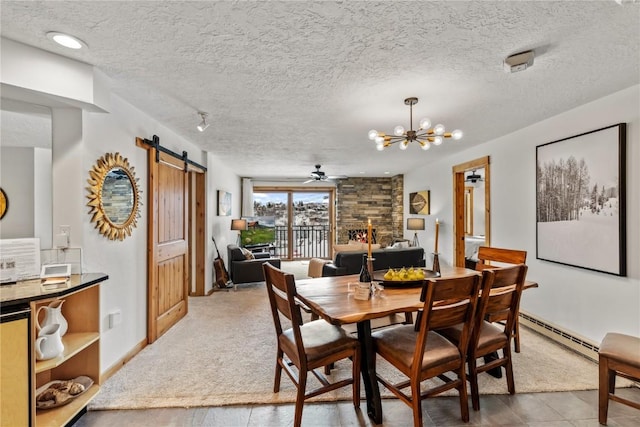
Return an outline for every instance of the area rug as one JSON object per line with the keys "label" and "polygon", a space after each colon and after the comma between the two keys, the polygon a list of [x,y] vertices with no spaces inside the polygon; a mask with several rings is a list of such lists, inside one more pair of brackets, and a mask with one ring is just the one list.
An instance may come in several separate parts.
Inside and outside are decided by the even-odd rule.
{"label": "area rug", "polygon": [[[216,292],[206,297],[189,298],[189,314],[153,344],[148,346],[102,385],[100,393],[89,405],[90,409],[130,409],[174,407],[214,406],[261,403],[270,404],[295,402],[295,389],[290,380],[283,374],[280,393],[273,393],[273,382],[276,352],[275,334],[264,285],[239,285],[237,290]],[[597,364],[524,327],[521,327],[521,353],[513,353],[516,389],[517,393],[598,389],[598,373]],[[481,394],[507,394],[506,379],[496,379],[485,374],[479,377]],[[313,398],[317,401],[350,400],[350,387]],[[337,364],[331,375],[334,379],[350,375],[350,362],[344,361]],[[401,378],[390,365],[378,358],[377,368],[384,376]],[[390,393],[381,386],[382,397],[391,397]]]}

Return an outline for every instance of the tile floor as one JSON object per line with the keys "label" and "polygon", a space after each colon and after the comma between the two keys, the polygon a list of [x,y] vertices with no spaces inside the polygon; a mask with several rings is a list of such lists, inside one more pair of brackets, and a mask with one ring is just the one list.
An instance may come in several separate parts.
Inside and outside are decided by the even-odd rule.
{"label": "tile floor", "polygon": [[[474,411],[470,408],[470,421],[466,424],[461,421],[457,397],[437,397],[423,401],[423,425],[428,426],[514,426],[544,427],[599,426],[598,413],[597,390],[584,391],[481,396],[481,411]],[[138,410],[90,411],[76,423],[74,427],[149,426],[222,426],[226,427],[257,426],[279,427],[293,425],[293,404],[280,405],[254,405],[219,407],[177,408]],[[366,414],[365,401],[357,412],[350,402],[324,403],[307,403],[304,408],[302,426],[374,426]],[[397,399],[384,399],[383,404],[383,427],[402,427],[412,425],[411,409]],[[608,427],[640,427],[640,411],[616,402],[610,402]],[[619,389],[618,394],[640,401],[640,388]]]}

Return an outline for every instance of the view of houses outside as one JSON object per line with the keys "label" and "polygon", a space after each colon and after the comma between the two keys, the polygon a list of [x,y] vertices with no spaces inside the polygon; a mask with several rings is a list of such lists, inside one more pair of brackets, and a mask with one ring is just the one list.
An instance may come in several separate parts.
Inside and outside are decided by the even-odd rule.
{"label": "view of houses outside", "polygon": [[282,257],[288,257],[288,248],[292,247],[292,258],[328,257],[328,241],[330,220],[329,215],[329,194],[325,192],[292,192],[292,208],[293,214],[290,225],[293,231],[292,242],[288,242],[288,235],[287,231],[289,226],[288,209],[288,193],[254,192],[254,213],[255,217],[267,216],[275,218],[276,232],[276,254]]}
{"label": "view of houses outside", "polygon": [[[329,195],[326,193],[315,192],[309,193],[296,193],[293,193],[293,208],[294,216],[292,225],[324,225],[329,223]],[[288,193],[254,193],[254,216],[274,216],[275,220],[276,226],[288,226]]]}

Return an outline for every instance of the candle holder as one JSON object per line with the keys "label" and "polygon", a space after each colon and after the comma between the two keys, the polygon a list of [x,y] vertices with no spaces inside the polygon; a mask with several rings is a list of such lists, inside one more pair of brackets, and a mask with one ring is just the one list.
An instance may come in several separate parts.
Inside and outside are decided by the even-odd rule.
{"label": "candle holder", "polygon": [[436,252],[434,252],[433,255],[433,264],[432,271],[437,272],[435,273],[440,273],[439,254]]}

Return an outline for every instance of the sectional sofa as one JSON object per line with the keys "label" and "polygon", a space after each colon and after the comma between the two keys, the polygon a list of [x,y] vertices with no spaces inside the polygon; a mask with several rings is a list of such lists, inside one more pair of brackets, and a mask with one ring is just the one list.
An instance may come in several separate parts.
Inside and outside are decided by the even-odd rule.
{"label": "sectional sofa", "polygon": [[[373,264],[374,270],[385,270],[390,268],[413,267],[425,267],[424,250],[422,247],[410,247],[408,248],[388,248],[372,250]],[[325,264],[322,271],[322,276],[339,276],[359,273],[362,265],[362,256],[368,252],[357,247],[355,250],[342,250],[337,252],[332,262]]]}

